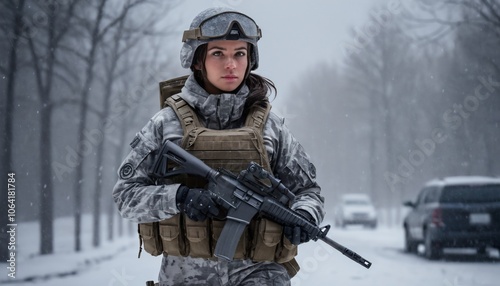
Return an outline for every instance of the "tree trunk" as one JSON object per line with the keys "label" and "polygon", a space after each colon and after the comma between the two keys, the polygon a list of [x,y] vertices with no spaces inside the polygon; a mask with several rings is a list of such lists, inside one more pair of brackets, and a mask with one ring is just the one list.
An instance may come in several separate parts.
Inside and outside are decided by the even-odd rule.
{"label": "tree trunk", "polygon": [[51,140],[51,116],[52,112],[50,107],[46,107],[41,110],[41,131],[40,147],[41,169],[41,193],[40,222],[41,230],[40,253],[43,254],[49,254],[53,253],[53,189],[51,167],[51,149],[52,145]]}
{"label": "tree trunk", "polygon": [[[55,18],[54,11],[50,10],[48,13],[48,37],[46,51],[47,56],[45,60],[46,69],[45,72],[36,64],[36,69],[39,74],[38,85],[38,91],[42,107],[41,112],[40,151],[40,204],[40,238],[40,254],[49,254],[53,253],[53,185],[51,159],[52,161],[51,138],[52,134],[51,129],[52,106],[50,100],[50,95],[52,91],[52,84],[54,76],[54,70],[56,46],[55,37]],[[30,38],[30,48],[35,55],[34,42]],[[44,82],[41,75],[45,73]],[[35,56],[34,61],[39,60]]]}
{"label": "tree trunk", "polygon": [[[90,152],[92,147],[88,141],[84,141],[84,132],[86,128],[88,103],[88,90],[90,87],[90,78],[91,71],[87,71],[87,80],[83,87],[83,91],[80,97],[83,101],[80,105],[80,120],[77,131],[77,139],[78,145],[77,149],[78,159],[78,164],[76,168],[74,187],[75,207],[74,205],[75,234],[75,251],[79,252],[81,249],[81,226],[82,204],[82,185],[84,184],[83,171],[83,158]],[[89,150],[85,151],[86,146]],[[89,143],[86,145],[83,143]]]}
{"label": "tree trunk", "polygon": [[[80,120],[77,132],[78,140],[78,153],[80,161],[76,168],[77,168],[74,192],[75,190],[75,251],[80,251],[81,249],[80,241],[81,229],[81,218],[82,200],[81,198],[82,186],[84,182],[83,177],[83,167],[85,157],[89,155],[97,143],[92,140],[83,141],[90,138],[85,138],[85,133],[87,125],[87,121],[89,96],[89,92],[93,82],[94,74],[93,67],[94,69],[96,51],[99,40],[100,26],[104,11],[104,7],[107,0],[101,0],[98,8],[94,26],[91,31],[90,48],[86,61],[87,66],[86,67],[85,78],[82,91],[80,95],[82,102],[80,106]],[[94,203],[93,226],[94,230],[93,239],[93,245],[96,246],[99,244],[100,228],[100,194],[96,194],[94,198]],[[85,147],[89,148],[91,150],[85,150]]]}
{"label": "tree trunk", "polygon": [[[7,71],[7,81],[5,105],[5,109],[2,113],[4,114],[4,132],[1,153],[2,151],[2,163],[0,169],[0,174],[4,177],[7,173],[14,172],[12,158],[12,153],[14,105],[15,86],[18,67],[17,60],[17,51],[18,45],[22,32],[22,19],[24,11],[24,0],[20,0],[14,10],[13,27],[13,32],[9,54],[9,61]],[[2,203],[0,209],[0,245],[4,246],[8,245],[7,224],[9,223],[7,215],[7,203]],[[6,261],[8,258],[8,248],[3,246],[0,250],[0,261]],[[8,202],[8,193],[5,191],[0,193],[0,202]]]}

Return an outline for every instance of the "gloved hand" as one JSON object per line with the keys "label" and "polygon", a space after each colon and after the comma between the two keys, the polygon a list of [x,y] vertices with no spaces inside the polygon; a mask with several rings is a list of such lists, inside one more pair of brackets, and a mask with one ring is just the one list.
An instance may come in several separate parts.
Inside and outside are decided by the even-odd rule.
{"label": "gloved hand", "polygon": [[195,221],[203,221],[209,217],[214,217],[219,215],[219,210],[217,205],[212,199],[206,190],[197,188],[191,189],[186,186],[181,185],[178,190],[176,196],[176,203],[179,210],[183,212],[191,219]]}
{"label": "gloved hand", "polygon": [[[310,238],[308,233],[302,230],[300,226],[296,225],[297,226],[284,226],[283,231],[285,236],[292,244],[297,245],[301,244],[302,243],[307,242],[312,238]],[[315,223],[315,221],[310,213],[306,211],[298,209],[297,212],[298,213],[302,216],[308,220],[313,223]]]}

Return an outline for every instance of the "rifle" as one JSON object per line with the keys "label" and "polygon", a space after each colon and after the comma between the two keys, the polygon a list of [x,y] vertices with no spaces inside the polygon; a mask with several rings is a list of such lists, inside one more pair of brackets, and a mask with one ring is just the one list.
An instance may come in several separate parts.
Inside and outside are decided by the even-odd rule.
{"label": "rifle", "polygon": [[[301,230],[307,232],[310,238],[315,241],[320,239],[349,258],[368,269],[373,264],[356,253],[334,241],[326,236],[330,228],[330,225],[319,227],[295,211],[286,206],[295,199],[294,194],[277,179],[255,162],[249,163],[248,167],[237,176],[222,168],[215,170],[211,168],[194,156],[174,143],[167,140],[160,150],[159,158],[155,163],[152,170],[152,175],[160,178],[183,174],[188,174],[200,176],[208,180],[208,191],[215,202],[227,210],[227,219],[215,248],[214,255],[228,261],[232,260],[239,240],[245,228],[256,214],[260,213],[280,224],[286,226],[300,226]],[[178,166],[168,171],[168,160],[175,162]]]}

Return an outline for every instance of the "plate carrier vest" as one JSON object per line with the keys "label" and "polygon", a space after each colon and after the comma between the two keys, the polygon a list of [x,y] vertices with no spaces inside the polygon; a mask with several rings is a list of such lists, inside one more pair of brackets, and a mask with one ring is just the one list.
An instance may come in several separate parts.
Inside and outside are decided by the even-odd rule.
{"label": "plate carrier vest", "polygon": [[[160,102],[162,108],[170,106],[178,116],[184,132],[181,146],[186,150],[214,169],[223,168],[237,174],[246,168],[250,161],[256,162],[272,173],[263,140],[262,133],[271,107],[268,102],[265,107],[257,106],[252,107],[247,116],[243,127],[235,129],[216,130],[203,127],[194,111],[178,94],[188,76],[184,76],[160,83]],[[187,256],[210,259],[217,259],[214,255],[215,246],[226,220],[208,219],[198,222],[192,220],[180,212],[171,218],[156,222],[139,224],[138,228],[141,245],[140,252],[143,244],[146,252],[154,256],[161,255]],[[239,241],[235,254],[234,259],[250,259],[256,262],[261,261],[273,261],[283,264],[292,278],[300,268],[294,258],[297,254],[297,247],[283,236],[283,227],[275,222],[262,217],[256,216],[246,228]],[[202,188],[208,183],[202,178],[185,174],[166,179],[163,183],[182,183],[191,188]]]}

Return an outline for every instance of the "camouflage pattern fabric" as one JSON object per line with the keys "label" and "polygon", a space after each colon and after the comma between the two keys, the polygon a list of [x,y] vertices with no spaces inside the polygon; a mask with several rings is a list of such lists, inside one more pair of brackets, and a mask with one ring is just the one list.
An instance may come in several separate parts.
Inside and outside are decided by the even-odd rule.
{"label": "camouflage pattern fabric", "polygon": [[[139,133],[137,133],[131,144],[132,149],[123,162],[118,171],[119,178],[113,190],[113,198],[122,216],[136,223],[154,222],[170,218],[179,212],[176,206],[175,197],[179,184],[168,184],[158,185],[149,175],[149,171],[157,156],[156,152],[166,140],[179,143],[183,136],[183,130],[175,113],[169,106],[155,114]],[[320,188],[316,182],[316,169],[301,144],[295,138],[284,123],[283,119],[271,112],[264,128],[264,143],[274,175],[298,197],[291,207],[308,211],[319,225],[323,219],[324,215],[323,198],[320,193]],[[192,75],[188,79],[180,95],[187,103],[197,111],[202,124],[211,129],[223,129],[238,128],[244,125],[244,119],[242,115],[246,98],[248,94],[248,88],[244,85],[237,94],[224,94],[216,95],[208,94],[196,81]],[[207,262],[192,258],[164,257],[164,264],[160,272],[161,282],[183,272],[170,272],[167,261],[176,261],[180,264],[185,263],[185,269],[195,269],[194,265],[200,262],[201,273],[211,273],[217,276],[213,270],[218,268],[212,265],[206,266]],[[275,263],[256,263],[235,261],[223,266],[222,262],[216,264],[221,269],[227,266],[227,270],[220,270],[228,276],[227,281],[231,282],[231,273],[244,273],[246,268],[253,269],[250,273],[256,273],[267,267],[281,270],[282,266]]]}
{"label": "camouflage pattern fabric", "polygon": [[224,262],[198,258],[169,256],[163,258],[162,265],[162,270],[159,276],[160,286],[182,285],[222,285],[226,286],[239,285],[260,285],[264,286],[269,285],[290,285],[290,279],[284,267],[279,264],[271,262],[264,262],[254,263],[249,260],[241,260],[230,262]]}

